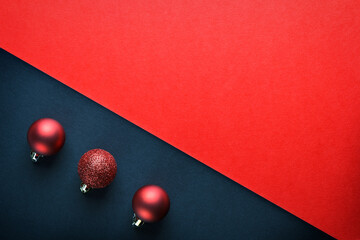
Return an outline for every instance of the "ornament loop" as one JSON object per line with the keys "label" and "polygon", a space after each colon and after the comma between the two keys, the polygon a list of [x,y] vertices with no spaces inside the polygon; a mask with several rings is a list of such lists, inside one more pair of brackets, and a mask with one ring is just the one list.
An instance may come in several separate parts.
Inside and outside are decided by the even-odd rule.
{"label": "ornament loop", "polygon": [[39,158],[44,156],[42,155],[41,155],[33,151],[31,151],[30,154],[30,156],[32,160],[34,163],[38,162]]}
{"label": "ornament loop", "polygon": [[137,227],[141,227],[144,223],[144,221],[138,218],[134,212],[134,214],[132,220],[132,226]]}
{"label": "ornament loop", "polygon": [[88,187],[85,183],[81,183],[80,187],[80,191],[85,194],[86,193],[92,189]]}

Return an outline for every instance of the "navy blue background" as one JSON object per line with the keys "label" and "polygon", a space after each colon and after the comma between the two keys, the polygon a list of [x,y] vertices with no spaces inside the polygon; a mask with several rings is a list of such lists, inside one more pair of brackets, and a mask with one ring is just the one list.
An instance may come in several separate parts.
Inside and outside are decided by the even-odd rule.
{"label": "navy blue background", "polygon": [[[1,49],[0,50],[0,102],[1,118],[0,131],[1,135],[0,144],[1,155],[0,166],[0,239],[194,239],[331,239],[331,237],[192,158],[161,140],[27,64]],[[77,164],[82,154],[93,148],[102,148],[112,153],[118,163],[118,171],[114,182],[106,189],[92,190],[84,196],[79,189],[80,180],[77,173]],[[131,228],[132,209],[131,204],[132,196],[138,188],[147,184],[156,184],[161,186],[170,194],[171,206],[169,213],[163,221],[155,224],[146,224],[140,229]],[[42,117],[50,117],[58,120],[63,126],[66,132],[66,139],[64,147],[57,155],[40,160],[37,164],[31,162],[26,137],[27,131],[32,122]]]}

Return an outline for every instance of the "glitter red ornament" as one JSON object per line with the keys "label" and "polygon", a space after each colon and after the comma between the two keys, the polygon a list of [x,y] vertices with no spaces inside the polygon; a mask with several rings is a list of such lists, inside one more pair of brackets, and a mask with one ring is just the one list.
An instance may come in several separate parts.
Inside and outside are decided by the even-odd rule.
{"label": "glitter red ornament", "polygon": [[132,202],[132,206],[134,213],[132,225],[136,227],[140,227],[145,222],[156,222],[160,220],[166,216],[169,210],[170,206],[170,200],[168,195],[165,190],[160,187],[156,185],[146,185],[137,190],[133,197]]}
{"label": "glitter red ornament", "polygon": [[84,154],[81,158],[78,164],[78,173],[82,182],[80,186],[81,193],[87,193],[91,188],[103,188],[110,184],[114,179],[116,175],[117,169],[117,165],[115,160],[113,156],[108,152],[102,149],[92,149]]}
{"label": "glitter red ornament", "polygon": [[65,141],[65,132],[61,124],[55,120],[50,118],[43,118],[34,122],[30,127],[27,134],[27,139],[29,144],[31,148],[31,152],[30,155],[33,162],[37,162],[40,157],[52,155],[58,152],[62,147]]}

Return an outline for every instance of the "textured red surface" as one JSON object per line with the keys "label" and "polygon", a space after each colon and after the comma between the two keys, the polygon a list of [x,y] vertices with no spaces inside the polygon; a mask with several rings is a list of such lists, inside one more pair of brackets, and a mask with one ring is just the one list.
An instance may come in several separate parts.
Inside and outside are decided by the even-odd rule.
{"label": "textured red surface", "polygon": [[103,188],[110,184],[114,179],[116,175],[117,169],[117,165],[115,160],[113,156],[108,152],[104,150],[100,149],[92,149],[85,153],[81,158],[78,164],[78,173],[80,177],[81,181],[91,188]]}
{"label": "textured red surface", "polygon": [[80,92],[271,201],[328,233],[343,240],[360,238],[359,204],[360,186],[360,2],[355,0],[321,1],[282,1],[278,0],[256,1],[251,0],[239,1],[109,1],[99,2],[69,1],[56,4],[52,1],[12,1],[3,1],[0,11],[0,46]]}

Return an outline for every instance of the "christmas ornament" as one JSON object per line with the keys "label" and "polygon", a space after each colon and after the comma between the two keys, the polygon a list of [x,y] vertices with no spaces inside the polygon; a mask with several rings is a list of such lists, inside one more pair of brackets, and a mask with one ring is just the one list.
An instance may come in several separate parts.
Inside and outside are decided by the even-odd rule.
{"label": "christmas ornament", "polygon": [[145,223],[143,222],[155,222],[160,220],[165,217],[169,210],[170,206],[170,202],[169,197],[165,190],[160,187],[156,185],[146,185],[137,190],[133,197],[132,202],[132,207],[134,211],[132,226],[139,227]]}
{"label": "christmas ornament", "polygon": [[30,127],[27,134],[27,139],[31,149],[30,155],[33,162],[37,162],[40,157],[52,155],[58,152],[62,147],[65,141],[65,132],[61,124],[55,120],[50,118],[43,118],[34,122]]}
{"label": "christmas ornament", "polygon": [[117,165],[115,160],[113,156],[108,152],[102,149],[92,149],[84,154],[81,158],[78,164],[78,173],[82,182],[80,186],[81,193],[87,193],[91,188],[103,188],[110,184],[114,179],[116,175],[117,169]]}

